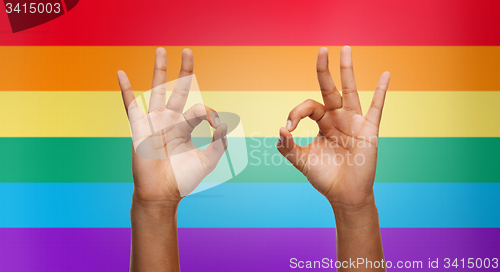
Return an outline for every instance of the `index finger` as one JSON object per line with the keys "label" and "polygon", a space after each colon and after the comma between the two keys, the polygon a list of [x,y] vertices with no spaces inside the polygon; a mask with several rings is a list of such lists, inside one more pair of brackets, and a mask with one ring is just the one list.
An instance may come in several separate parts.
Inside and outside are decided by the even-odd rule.
{"label": "index finger", "polygon": [[324,106],[318,102],[311,99],[308,99],[297,106],[290,112],[287,120],[286,127],[290,132],[294,130],[298,125],[301,120],[308,117],[317,122],[325,115],[326,110]]}

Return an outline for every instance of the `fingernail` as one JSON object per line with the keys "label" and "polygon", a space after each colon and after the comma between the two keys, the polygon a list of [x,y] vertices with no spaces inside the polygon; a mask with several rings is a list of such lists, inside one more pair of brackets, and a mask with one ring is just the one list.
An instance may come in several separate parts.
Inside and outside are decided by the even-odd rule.
{"label": "fingernail", "polygon": [[220,125],[220,121],[219,117],[216,117],[214,120],[215,123],[218,127]]}
{"label": "fingernail", "polygon": [[279,139],[280,142],[283,142],[284,139],[283,136],[280,136]]}
{"label": "fingernail", "polygon": [[287,120],[286,126],[287,130],[291,130],[292,126],[292,122],[289,120]]}
{"label": "fingernail", "polygon": [[227,132],[223,132],[221,138],[222,136],[222,140],[223,138],[225,141]]}

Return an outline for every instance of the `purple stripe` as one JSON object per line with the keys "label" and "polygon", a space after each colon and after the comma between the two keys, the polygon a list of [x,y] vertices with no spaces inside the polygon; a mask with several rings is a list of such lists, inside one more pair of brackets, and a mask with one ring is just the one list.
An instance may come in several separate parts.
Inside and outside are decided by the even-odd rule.
{"label": "purple stripe", "polygon": [[[324,258],[335,258],[335,229],[249,229],[240,228],[236,229],[179,229],[180,250],[182,271],[290,271],[290,258],[306,261],[320,260]],[[130,229],[123,228],[119,229],[78,229],[0,229],[0,266],[2,271],[52,271],[127,271],[129,262],[130,238]],[[440,258],[440,270],[448,270],[443,268],[443,258],[500,258],[500,229],[421,229],[382,229],[386,259],[394,262],[399,261],[422,261],[425,269],[429,258]]]}

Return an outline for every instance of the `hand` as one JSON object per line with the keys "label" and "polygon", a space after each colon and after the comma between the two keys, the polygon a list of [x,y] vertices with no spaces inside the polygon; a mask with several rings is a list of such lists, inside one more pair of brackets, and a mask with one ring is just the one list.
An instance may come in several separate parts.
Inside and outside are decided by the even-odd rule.
{"label": "hand", "polygon": [[[356,87],[352,63],[351,48],[347,46],[341,49],[340,61],[342,97],[336,88],[328,68],[328,48],[321,48],[318,53],[317,66],[317,74],[324,104],[308,99],[296,107],[289,113],[286,127],[280,128],[280,139],[278,143],[278,150],[300,171],[306,176],[309,182],[335,206],[347,207],[357,209],[374,202],[373,185],[375,176],[378,144],[378,135],[383,105],[390,77],[390,72],[384,72],[377,85],[371,106],[365,116],[363,116]],[[294,143],[291,133],[295,130],[301,120],[307,116],[318,123],[319,132],[316,138],[306,146],[299,146]]]}
{"label": "hand", "polygon": [[[122,70],[117,73],[123,99],[130,123],[133,141],[132,162],[134,185],[134,201],[140,201],[144,203],[176,204],[185,196],[192,192],[205,177],[215,168],[227,145],[225,135],[227,131],[227,124],[220,124],[218,114],[212,109],[201,104],[197,104],[183,113],[184,108],[189,92],[193,70],[193,55],[190,49],[184,49],[182,53],[182,62],[178,80],[166,105],[166,68],[167,60],[165,48],[158,48],[156,52],[156,58],[148,113],[143,112],[139,107],[126,74]],[[196,149],[191,139],[191,133],[203,120],[207,120],[215,130],[212,143],[204,150]]]}

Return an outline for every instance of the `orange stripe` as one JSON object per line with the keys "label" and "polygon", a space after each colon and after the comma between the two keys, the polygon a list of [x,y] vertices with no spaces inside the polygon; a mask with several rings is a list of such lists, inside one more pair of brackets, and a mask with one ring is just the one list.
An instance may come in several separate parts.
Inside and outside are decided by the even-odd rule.
{"label": "orange stripe", "polygon": [[[154,58],[155,47],[51,47],[0,47],[0,51],[2,82],[0,90],[52,90],[94,90],[101,91],[118,90],[116,71],[123,70],[127,72],[135,90],[146,90],[150,88]],[[359,91],[373,90],[381,73],[386,70],[392,72],[391,91],[426,90],[443,91],[447,90],[460,91],[500,90],[500,82],[496,74],[500,69],[500,47],[467,47],[373,46],[365,47],[353,47],[355,71]],[[274,47],[220,46],[192,46],[195,56],[195,71],[201,90],[207,91],[276,90],[317,90],[318,86],[315,71],[315,64],[318,47],[278,46]],[[167,47],[169,59],[168,79],[173,80],[177,75],[180,64],[180,55],[183,47]],[[335,82],[340,85],[339,79],[338,62],[340,47],[330,47],[330,62]]]}

